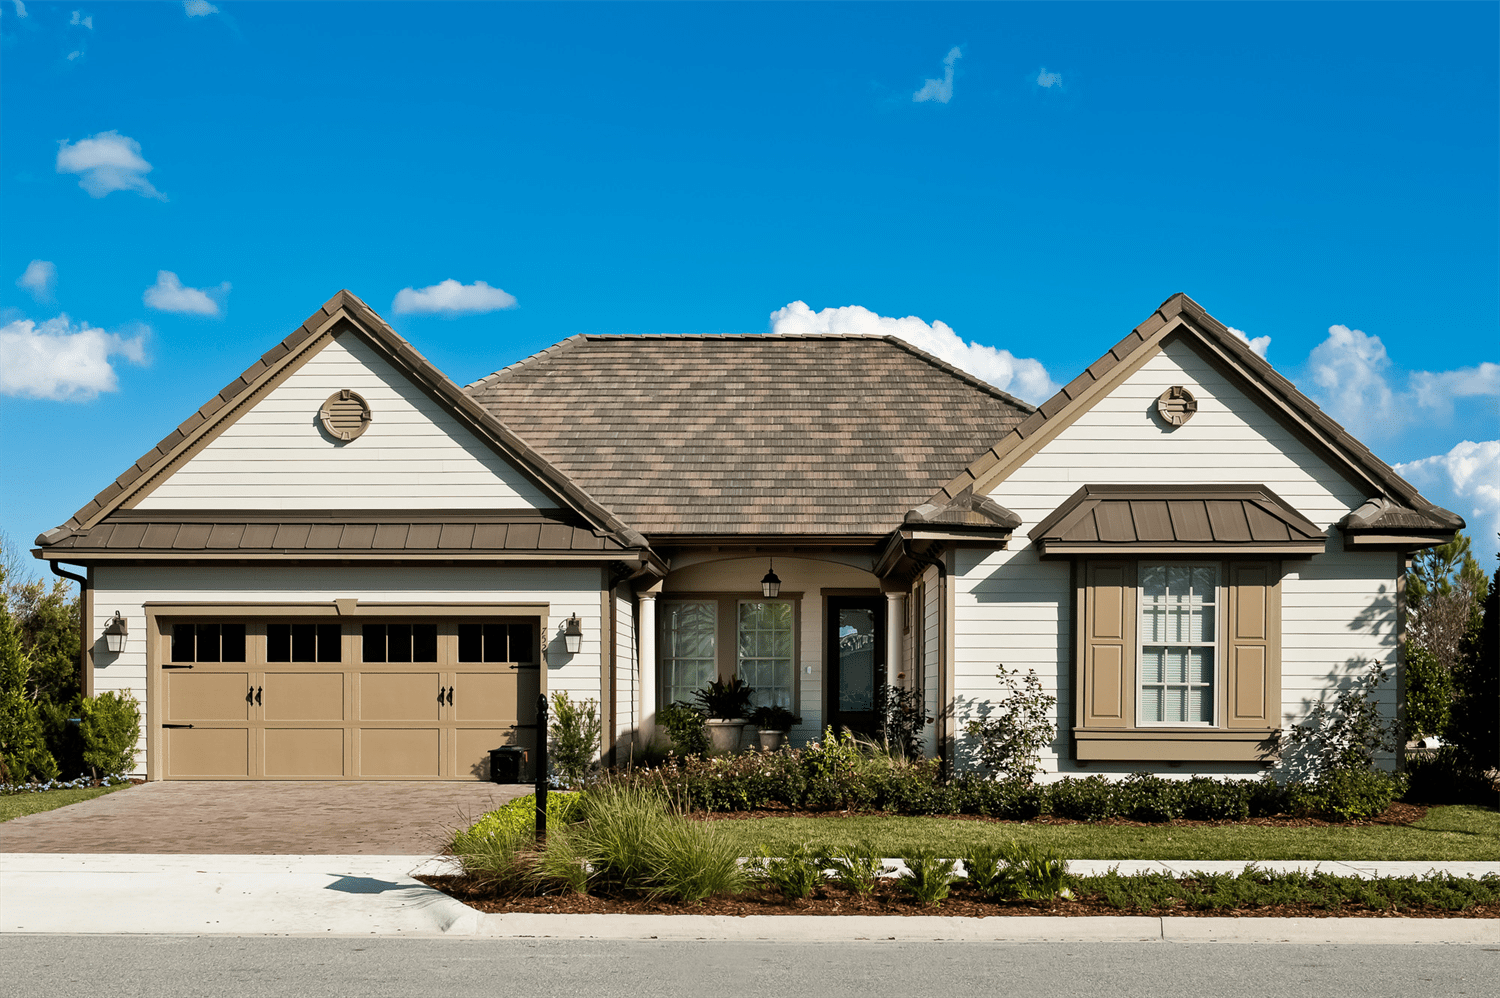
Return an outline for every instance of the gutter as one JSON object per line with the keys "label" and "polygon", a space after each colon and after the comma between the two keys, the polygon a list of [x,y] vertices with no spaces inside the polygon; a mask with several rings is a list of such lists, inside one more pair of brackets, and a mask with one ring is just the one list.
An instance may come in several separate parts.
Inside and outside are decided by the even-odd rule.
{"label": "gutter", "polygon": [[79,662],[79,680],[81,694],[86,697],[92,694],[88,664],[91,645],[89,622],[92,616],[93,588],[89,578],[62,569],[58,561],[48,560],[47,564],[53,574],[62,578],[77,582],[80,587],[79,612],[79,637],[80,641]]}

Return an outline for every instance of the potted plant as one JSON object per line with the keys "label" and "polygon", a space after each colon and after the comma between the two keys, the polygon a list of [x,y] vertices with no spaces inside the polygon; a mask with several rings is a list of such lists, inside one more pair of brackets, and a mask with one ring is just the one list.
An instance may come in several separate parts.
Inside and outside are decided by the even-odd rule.
{"label": "potted plant", "polygon": [[695,693],[695,700],[708,716],[706,723],[712,754],[719,755],[738,751],[753,690],[735,675],[727,681],[717,679]]}
{"label": "potted plant", "polygon": [[786,708],[779,706],[760,706],[750,715],[750,720],[758,729],[759,744],[762,751],[773,751],[785,744],[787,734],[791,727],[801,723],[801,719]]}

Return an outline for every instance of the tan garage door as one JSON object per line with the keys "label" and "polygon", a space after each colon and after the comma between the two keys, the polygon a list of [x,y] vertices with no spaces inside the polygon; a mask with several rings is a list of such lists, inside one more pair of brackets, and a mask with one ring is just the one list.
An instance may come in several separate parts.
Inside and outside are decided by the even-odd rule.
{"label": "tan garage door", "polygon": [[535,702],[540,689],[537,618],[474,620],[249,621],[205,620],[163,622],[162,682],[163,776],[168,779],[360,779],[485,780],[490,749],[512,744],[535,749]]}

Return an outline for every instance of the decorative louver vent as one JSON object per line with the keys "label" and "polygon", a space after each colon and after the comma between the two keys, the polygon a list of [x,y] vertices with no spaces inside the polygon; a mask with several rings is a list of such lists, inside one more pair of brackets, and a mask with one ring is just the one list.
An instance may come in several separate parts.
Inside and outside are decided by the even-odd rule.
{"label": "decorative louver vent", "polygon": [[330,396],[320,409],[320,417],[324,427],[335,439],[347,442],[360,436],[367,428],[372,418],[370,408],[366,400],[352,390],[344,389]]}
{"label": "decorative louver vent", "polygon": [[1182,426],[1198,411],[1198,403],[1192,393],[1182,386],[1173,386],[1159,396],[1156,405],[1158,413],[1164,421],[1173,427]]}

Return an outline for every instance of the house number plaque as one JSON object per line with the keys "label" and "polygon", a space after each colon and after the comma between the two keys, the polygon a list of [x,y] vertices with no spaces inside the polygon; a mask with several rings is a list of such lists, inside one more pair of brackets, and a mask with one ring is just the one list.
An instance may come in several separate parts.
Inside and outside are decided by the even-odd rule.
{"label": "house number plaque", "polygon": [[1158,413],[1165,422],[1174,427],[1181,426],[1191,418],[1198,410],[1197,400],[1184,386],[1173,386],[1159,396],[1156,403]]}

